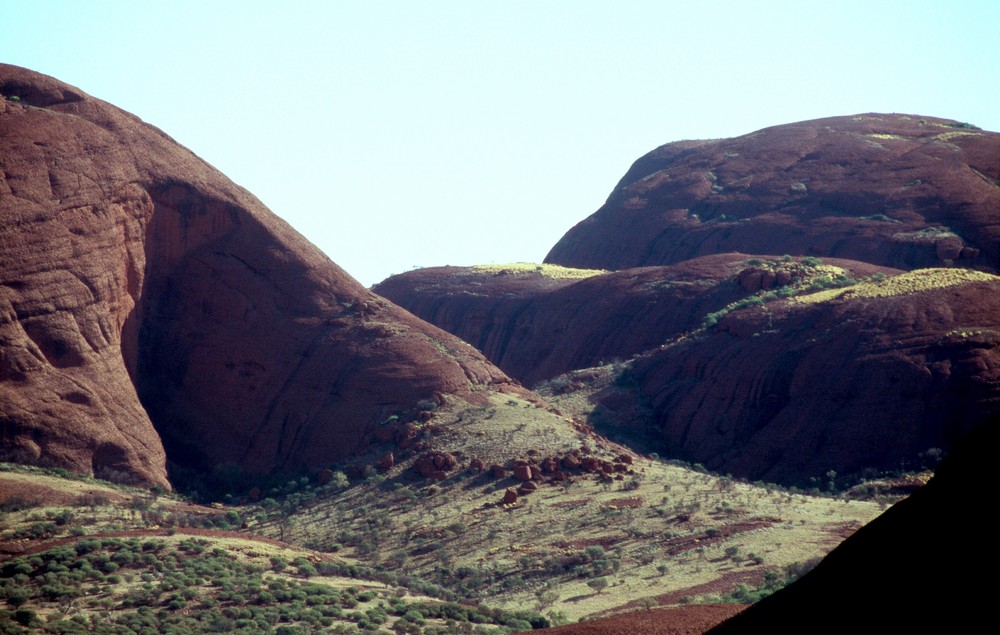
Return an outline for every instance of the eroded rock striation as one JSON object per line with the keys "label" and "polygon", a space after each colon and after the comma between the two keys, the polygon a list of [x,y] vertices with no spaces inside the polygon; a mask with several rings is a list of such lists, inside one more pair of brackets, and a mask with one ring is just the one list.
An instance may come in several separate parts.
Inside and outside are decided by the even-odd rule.
{"label": "eroded rock striation", "polygon": [[573,227],[552,249],[544,261],[571,267],[613,269],[670,264],[707,254],[730,252],[803,255],[852,259],[902,269],[955,265],[1000,272],[1000,133],[984,131],[957,121],[912,115],[868,114],[815,120],[772,127],[731,139],[667,143],[639,159],[623,177],[602,208]]}
{"label": "eroded rock striation", "polygon": [[0,65],[0,250],[0,440],[4,458],[167,487],[166,456],[179,465],[200,469],[229,463],[256,474],[324,465],[354,452],[374,425],[420,401],[454,395],[473,401],[491,391],[526,392],[471,347],[368,291],[248,193],[166,135],[135,117],[52,78],[13,66]]}

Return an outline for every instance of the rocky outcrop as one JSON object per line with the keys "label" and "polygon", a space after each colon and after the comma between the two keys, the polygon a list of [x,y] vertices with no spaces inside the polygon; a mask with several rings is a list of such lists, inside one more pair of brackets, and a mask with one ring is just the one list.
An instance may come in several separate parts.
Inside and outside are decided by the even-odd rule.
{"label": "rocky outcrop", "polygon": [[550,251],[545,262],[572,267],[614,269],[670,264],[709,254],[730,252],[805,255],[851,259],[902,269],[955,265],[1000,272],[1000,162],[1000,135],[950,120],[893,114],[868,114],[815,120],[772,127],[732,139],[675,142],[664,145],[636,161],[601,209],[572,228]]}
{"label": "rocky outcrop", "polygon": [[394,413],[420,409],[416,404],[450,394],[479,403],[489,391],[525,392],[469,346],[368,291],[248,193],[158,130],[130,115],[57,80],[13,66],[1,65],[0,88],[0,108],[0,447],[5,458],[168,487],[165,460],[194,469],[229,463],[256,474],[321,466],[350,455],[375,426]]}
{"label": "rocky outcrop", "polygon": [[841,475],[918,465],[920,455],[936,448],[945,450],[1000,408],[1000,276],[964,270],[938,269],[917,271],[859,285],[749,306],[721,316],[717,324],[698,336],[678,341],[637,358],[620,383],[602,398],[610,413],[623,390],[648,408],[645,422],[630,420],[629,425],[640,427],[641,422],[662,432],[663,454],[701,463],[715,471],[768,481],[801,485],[832,470]]}
{"label": "rocky outcrop", "polygon": [[457,459],[450,453],[446,452],[430,452],[421,455],[415,460],[413,468],[420,476],[441,480],[445,479],[448,472],[453,471],[458,465]]}
{"label": "rocky outcrop", "polygon": [[[547,268],[509,269],[489,267],[444,267],[423,269],[393,276],[372,289],[428,321],[466,340],[509,374],[529,386],[571,370],[627,358],[660,345],[699,326],[706,315],[719,310],[752,292],[780,288],[816,274],[815,269],[796,261],[769,263],[766,258],[741,254],[719,254],[664,267],[650,267],[610,273],[578,272],[578,277],[555,277],[560,271]],[[843,269],[846,276],[863,277],[879,273],[891,275],[900,271],[857,262],[829,259],[822,262]]]}

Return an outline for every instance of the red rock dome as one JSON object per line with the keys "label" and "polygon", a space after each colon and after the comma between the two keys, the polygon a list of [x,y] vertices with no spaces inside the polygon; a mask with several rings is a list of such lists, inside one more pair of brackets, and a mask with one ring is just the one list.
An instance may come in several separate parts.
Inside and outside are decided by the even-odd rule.
{"label": "red rock dome", "polygon": [[902,269],[954,265],[1000,272],[1000,133],[984,131],[961,122],[917,115],[867,114],[814,120],[772,127],[731,139],[671,142],[640,158],[624,176],[602,208],[573,227],[550,251],[545,262],[572,267],[612,269],[669,264],[708,254],[729,252],[845,258]]}
{"label": "red rock dome", "polygon": [[0,65],[0,294],[0,446],[4,459],[69,468],[78,472],[167,487],[166,456],[179,465],[200,468],[231,463],[252,474],[319,466],[342,458],[357,449],[367,431],[392,413],[440,393],[474,399],[491,390],[523,391],[472,348],[365,289],[251,195],[157,129],[131,115],[52,78],[14,66]]}

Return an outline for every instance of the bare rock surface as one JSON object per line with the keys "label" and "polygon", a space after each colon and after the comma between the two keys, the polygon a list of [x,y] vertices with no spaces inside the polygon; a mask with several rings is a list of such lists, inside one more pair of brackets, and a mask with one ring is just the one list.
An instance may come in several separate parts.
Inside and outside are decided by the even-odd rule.
{"label": "bare rock surface", "polygon": [[[734,253],[705,256],[669,266],[636,268],[617,272],[579,271],[572,276],[552,267],[444,267],[421,269],[390,277],[372,289],[425,320],[456,335],[476,347],[503,370],[528,386],[575,369],[590,367],[644,352],[699,326],[706,315],[719,310],[753,292],[786,286],[809,275],[801,264],[793,261],[776,266],[764,262],[762,257]],[[826,264],[840,267],[849,276],[892,275],[898,270],[852,261],[825,259]]]}
{"label": "bare rock surface", "polygon": [[914,115],[870,114],[814,120],[772,127],[731,139],[673,142],[660,147],[636,161],[599,211],[574,226],[552,249],[544,261],[570,267],[615,269],[670,264],[708,254],[731,252],[839,257],[904,269],[953,264],[995,272],[1000,271],[1000,135],[951,120]]}
{"label": "bare rock surface", "polygon": [[412,410],[415,403],[445,394],[476,401],[491,391],[526,392],[466,344],[368,291],[243,189],[157,129],[131,115],[52,78],[11,65],[0,67],[0,155],[0,436],[4,458],[168,487],[165,460],[197,469],[230,463],[256,474],[326,465],[355,451],[372,428],[394,412]]}

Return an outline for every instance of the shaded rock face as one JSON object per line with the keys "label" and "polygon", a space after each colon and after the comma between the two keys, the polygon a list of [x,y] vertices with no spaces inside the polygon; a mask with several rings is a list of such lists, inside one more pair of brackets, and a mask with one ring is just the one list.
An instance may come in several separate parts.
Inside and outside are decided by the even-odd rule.
{"label": "shaded rock face", "polygon": [[929,483],[851,536],[801,579],[713,629],[710,633],[974,633],[995,631],[994,587],[982,582],[982,571],[994,571],[1000,564],[1000,558],[991,546],[973,538],[978,528],[992,526],[994,516],[990,505],[985,502],[993,498],[996,456],[1000,443],[1000,418],[994,417],[964,439],[942,463]]}
{"label": "shaded rock face", "polygon": [[648,353],[638,358],[613,392],[601,397],[612,411],[623,390],[648,408],[647,425],[663,432],[664,454],[701,463],[714,471],[773,482],[802,485],[832,469],[841,475],[916,465],[920,454],[934,448],[945,449],[1000,409],[1000,277],[978,274],[985,279],[887,297],[840,297],[815,303],[781,300],[732,312],[704,334]]}
{"label": "shaded rock face", "polygon": [[367,291],[253,197],[158,130],[128,114],[47,76],[0,64],[0,94],[20,101],[0,100],[0,432],[4,457],[166,486],[165,451],[179,465],[200,468],[232,462],[250,474],[313,467],[340,459],[357,449],[371,426],[436,394],[453,394],[476,402],[485,390],[525,392],[469,346]]}
{"label": "shaded rock face", "polygon": [[954,121],[918,116],[871,114],[823,119],[773,127],[732,139],[668,143],[639,159],[619,183],[603,207],[571,229],[552,249],[544,261],[574,267],[614,269],[669,264],[708,254],[730,252],[827,256],[857,260],[902,269],[941,266],[948,263],[995,272],[1000,271],[1000,134],[967,127]]}
{"label": "shaded rock face", "polygon": [[[699,327],[704,317],[753,292],[788,285],[792,277],[782,270],[776,274],[751,264],[753,257],[742,254],[716,254],[668,266],[639,268],[578,279],[554,279],[541,274],[504,275],[457,267],[428,268],[395,275],[372,289],[423,319],[458,336],[484,353],[492,362],[527,386],[566,372],[629,357],[658,346],[683,333]],[[839,266],[858,278],[878,273],[889,275],[900,271],[857,262],[828,259],[827,264]]]}

